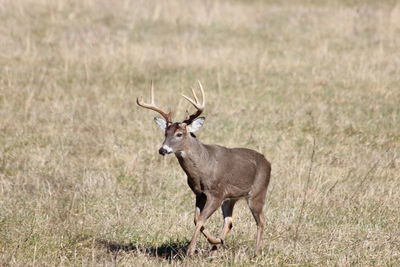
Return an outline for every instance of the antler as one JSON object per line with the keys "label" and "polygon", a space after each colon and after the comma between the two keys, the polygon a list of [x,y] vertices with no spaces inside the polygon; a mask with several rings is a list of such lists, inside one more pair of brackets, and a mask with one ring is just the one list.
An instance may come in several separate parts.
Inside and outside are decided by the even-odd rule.
{"label": "antler", "polygon": [[153,83],[152,81],[151,90],[151,103],[145,103],[143,102],[143,98],[142,96],[137,98],[137,101],[136,101],[138,105],[144,108],[150,109],[157,112],[163,116],[163,117],[167,122],[168,123],[172,123],[171,117],[172,113],[172,112],[167,113],[165,112],[164,112],[154,104],[154,88]]}
{"label": "antler", "polygon": [[193,88],[191,88],[193,96],[195,100],[195,101],[192,99],[182,94],[183,97],[187,100],[197,109],[196,113],[195,113],[191,115],[188,114],[184,122],[185,122],[188,124],[189,124],[203,112],[205,105],[205,97],[204,90],[199,80],[198,83],[201,91],[202,97],[202,103],[200,104],[196,94]]}

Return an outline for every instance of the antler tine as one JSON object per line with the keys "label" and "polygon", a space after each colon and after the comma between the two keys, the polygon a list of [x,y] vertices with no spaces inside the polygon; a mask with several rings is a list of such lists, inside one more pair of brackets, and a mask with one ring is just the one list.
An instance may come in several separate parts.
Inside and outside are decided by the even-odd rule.
{"label": "antler tine", "polygon": [[205,103],[205,98],[204,89],[202,87],[200,81],[199,83],[202,95],[202,103],[200,104],[196,94],[192,87],[192,93],[195,100],[194,100],[183,94],[182,95],[185,99],[189,101],[193,106],[199,110],[202,109],[204,109]]}
{"label": "antler tine", "polygon": [[192,99],[182,94],[183,97],[187,100],[197,109],[196,113],[189,116],[189,113],[187,116],[185,120],[186,122],[190,123],[202,113],[204,109],[205,105],[205,97],[204,90],[200,82],[199,80],[198,83],[201,91],[202,97],[202,102],[201,104],[193,88],[190,89],[192,89],[192,93],[195,100]]}
{"label": "antler tine", "polygon": [[198,82],[202,95],[203,103],[204,106],[205,104],[205,96],[203,87],[199,79]]}
{"label": "antler tine", "polygon": [[191,86],[191,90],[193,95],[196,102],[197,103],[199,103],[199,101],[195,92],[193,88]]}
{"label": "antler tine", "polygon": [[156,106],[154,102],[154,87],[153,82],[152,80],[151,91],[150,89],[151,94],[150,99],[151,97],[151,103],[145,103],[142,96],[138,97],[136,103],[140,106],[147,109],[150,109],[157,112],[161,115],[162,115],[165,120],[169,123],[172,123],[171,116],[171,112],[166,113]]}

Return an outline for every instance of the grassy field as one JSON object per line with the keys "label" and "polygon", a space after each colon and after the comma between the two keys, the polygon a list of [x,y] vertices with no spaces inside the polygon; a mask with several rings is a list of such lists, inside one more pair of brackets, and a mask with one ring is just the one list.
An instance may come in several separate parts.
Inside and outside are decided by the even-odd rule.
{"label": "grassy field", "polygon": [[[109,265],[193,265],[355,266],[400,266],[400,5],[394,1],[192,1],[177,0],[167,1],[98,1],[2,0],[0,4],[0,266]],[[212,258],[209,253],[209,245],[202,236],[198,244],[199,253],[192,258],[184,258],[185,247],[193,232],[194,196],[186,183],[186,178],[174,156],[162,158],[157,152],[164,136],[151,120],[156,113],[136,107],[135,98],[141,95],[147,96],[151,80],[155,83],[156,101],[160,106],[174,108],[176,120],[181,120],[190,106],[180,95],[196,84],[197,79],[202,81],[207,94],[206,123],[197,136],[205,143],[215,143],[231,147],[247,147],[263,152],[272,163],[272,177],[265,207],[267,220],[262,255],[254,257],[256,226],[244,201],[238,204],[234,213],[234,228],[226,240],[226,247]],[[207,224],[212,232],[219,233],[222,226],[222,217],[219,210]]]}

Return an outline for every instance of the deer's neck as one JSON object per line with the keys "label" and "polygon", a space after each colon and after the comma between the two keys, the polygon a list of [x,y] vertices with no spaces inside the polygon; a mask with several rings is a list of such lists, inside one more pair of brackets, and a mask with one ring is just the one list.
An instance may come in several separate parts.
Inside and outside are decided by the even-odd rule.
{"label": "deer's neck", "polygon": [[205,169],[208,163],[209,153],[206,148],[205,145],[195,138],[190,138],[185,150],[184,150],[175,154],[181,166],[188,176],[193,178],[201,176]]}

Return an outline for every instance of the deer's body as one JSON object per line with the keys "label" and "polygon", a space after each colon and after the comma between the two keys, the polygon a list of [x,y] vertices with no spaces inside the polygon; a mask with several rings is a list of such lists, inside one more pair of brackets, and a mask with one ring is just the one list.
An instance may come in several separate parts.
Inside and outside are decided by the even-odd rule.
{"label": "deer's body", "polygon": [[[196,118],[202,113],[204,106],[204,92],[199,82],[203,97],[203,105],[199,104],[195,93],[196,102],[185,96],[198,110],[194,115],[189,116],[182,123],[172,123],[169,113],[164,113],[152,103],[147,105],[138,99],[138,105],[158,112],[166,119],[155,118],[156,122],[165,132],[165,140],[158,153],[163,155],[174,153],[187,176],[188,185],[196,196],[196,205],[194,222],[196,229],[188,248],[187,252],[189,256],[194,254],[197,238],[201,231],[216,251],[222,245],[225,237],[232,227],[232,215],[235,202],[241,198],[246,198],[257,225],[256,252],[261,249],[261,240],[264,223],[263,207],[270,178],[271,166],[262,154],[248,148],[228,148],[217,145],[208,145],[202,143],[191,133],[200,129],[204,121],[203,117]],[[204,228],[204,222],[221,206],[224,219],[224,224],[222,232],[219,238],[214,237]]]}
{"label": "deer's body", "polygon": [[203,144],[194,137],[190,137],[192,142],[197,144],[190,146],[187,151],[176,153],[176,156],[182,168],[187,175],[189,186],[195,194],[214,194],[224,199],[238,199],[252,196],[252,194],[257,192],[261,188],[266,188],[269,181],[269,177],[270,165],[263,155],[253,150],[242,148],[228,148],[217,145],[209,145]]}

